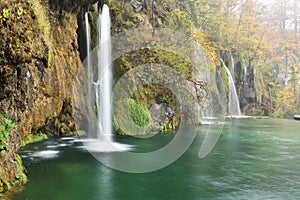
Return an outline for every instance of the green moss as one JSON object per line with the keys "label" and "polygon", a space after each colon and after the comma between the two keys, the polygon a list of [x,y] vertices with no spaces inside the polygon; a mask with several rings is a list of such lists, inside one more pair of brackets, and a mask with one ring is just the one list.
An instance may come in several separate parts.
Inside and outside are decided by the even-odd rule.
{"label": "green moss", "polygon": [[45,10],[44,6],[42,6],[40,1],[38,0],[32,0],[30,3],[34,11],[35,16],[37,17],[37,21],[38,21],[37,27],[44,32],[45,35],[49,35],[50,34],[49,29],[50,31],[50,25],[46,14],[46,10]]}
{"label": "green moss", "polygon": [[[140,104],[134,100],[132,99],[128,99],[126,100],[129,105],[129,113],[132,120],[137,126],[141,127],[139,134],[143,134],[145,133],[141,130],[146,130],[151,121],[151,115],[149,110],[145,107]],[[121,122],[123,123],[121,124],[126,124],[126,130],[122,130],[119,125],[119,124],[115,119],[113,123],[114,129],[118,135],[129,135],[133,133],[129,131],[135,129],[135,127],[131,127],[131,124],[126,121],[124,121],[128,119],[121,118],[123,119],[118,119],[121,120],[125,120]],[[126,112],[124,110],[124,108],[118,108],[117,115],[121,114],[122,116],[122,112]]]}
{"label": "green moss", "polygon": [[222,78],[225,90],[226,93],[229,94],[230,90],[228,75],[224,66],[222,64],[220,68],[221,74],[221,78]]}
{"label": "green moss", "polygon": [[98,37],[98,27],[97,23],[98,13],[97,11],[91,11],[93,12],[89,12],[89,16],[90,32],[91,32],[90,37],[91,37],[90,39],[91,49],[94,49],[99,44]]}
{"label": "green moss", "polygon": [[133,100],[134,99],[129,99],[130,111],[130,115],[133,121],[138,125],[142,127],[146,127],[149,123],[151,120],[151,116],[149,110]]}
{"label": "green moss", "polygon": [[124,5],[121,1],[107,0],[106,0],[102,2],[106,4],[107,4],[110,9],[110,13],[112,22],[112,28],[113,34],[116,32],[122,32],[130,29],[134,27],[135,23],[135,21],[137,21],[138,17],[137,13],[135,13],[130,2],[128,1],[127,3],[125,0]]}
{"label": "green moss", "polygon": [[[25,173],[20,173],[16,175],[15,180],[14,180],[10,182],[2,180],[0,176],[0,194],[3,193],[4,193],[10,190],[18,190],[20,186],[21,186],[27,183],[28,181],[28,179]],[[0,196],[1,198],[1,194]]]}
{"label": "green moss", "polygon": [[28,180],[28,179],[25,173],[25,169],[23,165],[21,157],[17,154],[15,154],[15,161],[16,161],[19,172],[15,177],[15,181],[14,185],[21,185],[25,184]]}
{"label": "green moss", "polygon": [[[127,53],[121,56],[113,63],[114,69],[116,73],[116,79],[119,79],[125,73],[129,70],[134,68],[134,67],[148,63],[159,63],[174,68],[177,72],[181,74],[181,76],[189,80],[192,76],[191,72],[194,70],[191,64],[188,59],[180,56],[174,52],[164,50],[160,49],[144,48],[138,50]],[[173,81],[173,77],[170,77],[170,80],[166,80],[166,82]],[[139,74],[141,80],[143,74]]]}
{"label": "green moss", "polygon": [[69,137],[70,136],[82,136],[86,135],[86,132],[82,130],[78,130],[76,131],[71,131],[69,134],[65,135]]}
{"label": "green moss", "polygon": [[43,6],[40,0],[30,0],[32,1],[28,2],[31,6],[34,12],[34,14],[36,17],[37,23],[37,27],[43,34],[43,42],[46,44],[47,48],[47,67],[50,67],[52,63],[53,58],[53,54],[51,38],[50,33],[50,25],[49,20],[47,16],[46,10],[44,4]]}
{"label": "green moss", "polygon": [[18,189],[19,187],[20,186],[26,184],[28,181],[27,175],[25,173],[25,169],[22,163],[21,157],[17,154],[13,154],[15,155],[15,161],[17,165],[18,171],[18,175],[17,173],[14,179],[15,180],[5,180],[0,177],[0,193],[3,193],[10,190],[14,190],[14,188]]}
{"label": "green moss", "polygon": [[42,141],[48,138],[47,135],[40,132],[36,134],[29,134],[25,136],[22,140],[22,146],[24,146],[31,143],[34,143]]}
{"label": "green moss", "polygon": [[0,120],[4,121],[3,122],[2,125],[0,122],[0,151],[2,150],[6,150],[4,151],[8,152],[11,150],[8,147],[8,142],[9,130],[10,128],[14,128],[15,125],[14,122],[4,117],[0,114]]}

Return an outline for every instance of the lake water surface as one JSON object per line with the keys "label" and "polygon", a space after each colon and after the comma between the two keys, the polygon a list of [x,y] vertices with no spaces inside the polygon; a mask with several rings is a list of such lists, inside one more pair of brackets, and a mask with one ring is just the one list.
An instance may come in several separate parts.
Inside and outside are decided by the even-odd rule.
{"label": "lake water surface", "polygon": [[[198,159],[198,154],[204,134],[199,133],[189,150],[179,159],[167,167],[154,172],[141,174],[133,174],[116,171],[105,166],[93,157],[84,147],[78,138],[62,138],[50,139],[40,143],[27,145],[20,152],[28,172],[29,182],[26,188],[21,193],[14,197],[15,200],[131,200],[168,200],[172,199],[187,200],[217,199],[221,200],[240,199],[250,200],[257,199],[278,199],[287,200],[300,198],[300,122],[291,120],[243,120],[226,123],[221,136],[213,151],[203,159]],[[127,137],[121,137],[115,138],[116,141],[135,146],[133,151],[146,152],[162,147],[172,139],[173,135],[168,135],[160,135],[147,139],[142,139]]]}

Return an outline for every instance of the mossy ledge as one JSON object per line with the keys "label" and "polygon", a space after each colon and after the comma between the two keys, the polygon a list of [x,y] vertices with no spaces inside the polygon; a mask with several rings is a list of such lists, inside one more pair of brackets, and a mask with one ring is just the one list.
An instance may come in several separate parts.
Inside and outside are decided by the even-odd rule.
{"label": "mossy ledge", "polygon": [[48,136],[45,134],[40,132],[36,134],[29,134],[25,136],[22,140],[22,146],[24,146],[28,144],[33,143],[40,142],[46,139],[48,139]]}

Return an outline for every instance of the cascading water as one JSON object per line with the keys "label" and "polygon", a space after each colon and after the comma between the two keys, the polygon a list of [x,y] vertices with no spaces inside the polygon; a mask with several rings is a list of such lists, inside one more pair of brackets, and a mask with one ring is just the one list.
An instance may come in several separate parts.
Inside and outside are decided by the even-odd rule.
{"label": "cascading water", "polygon": [[104,135],[111,142],[112,132],[112,83],[111,58],[111,42],[110,19],[109,10],[108,6],[104,4],[102,10],[102,14],[99,13],[98,23],[99,27],[98,26],[99,36],[99,43],[100,47],[98,49],[98,86],[96,90],[97,101],[98,113],[98,121],[99,129],[98,136],[101,137]]}
{"label": "cascading water", "polygon": [[228,110],[229,114],[233,116],[241,116],[240,106],[239,101],[236,90],[233,78],[231,74],[229,69],[228,69],[223,61],[222,62],[222,63],[225,68],[228,75],[229,83],[229,95]]}
{"label": "cascading water", "polygon": [[[109,9],[107,5],[103,5],[102,11],[97,20],[98,30],[97,34],[99,43],[97,48],[91,52],[90,37],[90,31],[88,13],[85,14],[86,31],[87,55],[86,63],[87,67],[86,71],[88,84],[87,85],[87,114],[89,122],[89,134],[88,139],[83,139],[82,141],[90,152],[107,152],[126,151],[133,148],[129,145],[113,142],[112,133],[113,133],[112,126],[112,85],[111,54],[111,41],[110,22]],[[95,132],[97,132],[97,139],[95,139]]]}

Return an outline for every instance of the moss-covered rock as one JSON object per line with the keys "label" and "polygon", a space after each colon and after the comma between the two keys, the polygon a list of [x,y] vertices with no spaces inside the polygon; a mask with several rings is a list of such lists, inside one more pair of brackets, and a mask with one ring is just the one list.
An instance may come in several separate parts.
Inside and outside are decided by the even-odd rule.
{"label": "moss-covered rock", "polygon": [[[128,105],[128,109],[129,114],[128,118],[120,117],[117,116],[127,116],[124,112],[127,112],[126,108],[122,106],[117,108],[115,112],[116,119],[115,119],[113,124],[115,130],[117,134],[122,135],[135,135],[137,134],[142,135],[146,133],[146,130],[151,122],[151,117],[150,113],[148,109],[132,99],[126,99],[125,101]],[[139,127],[138,131],[136,131],[137,126],[138,127]],[[121,123],[121,128],[120,126]]]}
{"label": "moss-covered rock", "polygon": [[[0,112],[16,122],[16,128],[18,132],[24,136],[28,134],[37,132],[43,127],[54,122],[58,119],[60,124],[64,123],[64,128],[55,130],[63,131],[62,135],[75,130],[72,117],[69,119],[70,123],[61,122],[63,115],[71,116],[73,107],[65,109],[67,104],[71,104],[73,79],[81,63],[78,50],[77,37],[77,13],[63,11],[63,8],[50,1],[36,0],[30,0],[12,1],[4,0],[0,2],[0,31],[1,35],[0,42]],[[7,10],[8,14],[4,14],[3,10]]]}
{"label": "moss-covered rock", "polygon": [[15,185],[26,181],[24,172],[20,160],[15,154],[21,145],[21,136],[26,141],[35,141],[45,137],[44,135],[26,136],[31,133],[36,133],[43,129],[49,129],[53,128],[50,132],[59,131],[58,135],[67,135],[75,130],[75,125],[72,116],[72,88],[74,84],[74,76],[81,65],[78,49],[78,40],[77,33],[78,23],[77,14],[86,9],[80,6],[88,6],[93,1],[59,1],[51,0],[47,1],[43,0],[0,0],[0,7],[0,113],[15,122],[16,128],[9,131],[8,150],[0,148],[0,191],[7,191],[11,185]]}
{"label": "moss-covered rock", "polygon": [[16,153],[19,149],[21,145],[21,137],[14,128],[10,124],[5,117],[0,117],[1,134],[3,132],[2,128],[4,127],[8,134],[5,139],[1,138],[1,143],[3,144],[3,148],[0,149],[0,193],[6,192],[15,186],[23,185],[27,182],[27,178],[25,174],[25,169],[22,163],[20,156]]}
{"label": "moss-covered rock", "polygon": [[40,132],[39,133],[33,134],[29,134],[25,136],[22,140],[22,146],[24,146],[31,143],[34,143],[42,141],[49,138],[48,137],[47,135]]}

